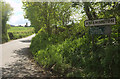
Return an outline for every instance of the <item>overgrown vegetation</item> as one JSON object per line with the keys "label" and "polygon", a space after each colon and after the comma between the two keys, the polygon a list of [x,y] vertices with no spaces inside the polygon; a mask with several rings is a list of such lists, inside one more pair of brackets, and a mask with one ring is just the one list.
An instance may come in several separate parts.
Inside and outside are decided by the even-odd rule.
{"label": "overgrown vegetation", "polygon": [[8,29],[8,33],[10,40],[16,39],[28,36],[34,33],[34,28],[32,27],[10,27],[10,29]]}
{"label": "overgrown vegetation", "polygon": [[[120,11],[120,8],[118,8],[120,5],[118,2],[114,2],[98,3],[99,2],[93,3],[88,2],[84,3],[73,3],[68,10],[72,8],[76,9],[79,7],[84,8],[82,12],[85,13],[79,23],[73,23],[69,25],[67,22],[64,26],[62,23],[55,23],[55,26],[52,26],[52,22],[47,28],[46,24],[45,26],[38,27],[40,26],[36,26],[35,29],[38,30],[36,27],[41,28],[40,29],[36,35],[32,40],[30,48],[33,55],[40,65],[51,70],[52,71],[59,73],[59,76],[74,77],[85,77],[94,78],[98,77],[101,78],[106,77],[104,78],[113,77],[119,77],[120,73],[120,55],[119,50],[120,52],[119,46],[120,48],[119,39],[120,41],[118,34],[119,36],[120,20],[120,16],[118,12]],[[107,35],[94,35],[94,44],[93,46],[92,39],[92,35],[89,34],[89,28],[91,27],[85,27],[84,25],[84,21],[89,19],[90,20],[101,18],[109,18],[111,17],[115,17],[116,19],[117,24],[112,26],[111,40]],[[30,11],[32,7],[33,6],[38,8],[37,10],[33,9],[32,10],[32,11],[37,13],[43,17],[44,17],[41,13],[41,11],[46,11],[46,17],[52,17],[48,14],[52,13],[47,9],[39,7],[38,3],[34,3],[30,2],[32,3],[23,3],[25,4],[24,6],[26,11],[26,15],[31,22],[35,22],[29,17],[35,17],[34,15],[30,14]],[[47,6],[47,8],[55,9],[59,7],[54,7],[50,4],[52,3],[48,3],[42,2],[40,6],[44,7]],[[39,17],[33,19],[40,21],[45,25],[46,21],[43,22],[41,21],[44,21]],[[57,17],[53,17],[49,19],[51,19],[54,21]],[[62,11],[58,9],[57,12],[61,11],[62,12],[64,18],[64,11],[63,12]],[[59,3],[54,4],[59,6]],[[40,24],[40,23],[36,21],[38,25]],[[48,18],[46,18],[47,21],[48,23]],[[64,5],[66,4],[62,3],[64,7]],[[77,8],[75,7],[77,4]]]}

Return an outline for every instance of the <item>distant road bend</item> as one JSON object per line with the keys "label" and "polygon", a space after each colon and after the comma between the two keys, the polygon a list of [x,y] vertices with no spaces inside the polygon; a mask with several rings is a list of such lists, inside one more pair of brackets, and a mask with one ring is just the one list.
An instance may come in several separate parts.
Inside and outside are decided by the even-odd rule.
{"label": "distant road bend", "polygon": [[2,77],[45,77],[47,76],[48,78],[48,72],[44,71],[45,70],[41,68],[36,65],[35,62],[32,61],[29,56],[30,55],[29,51],[29,47],[31,42],[32,37],[33,37],[36,35],[34,34],[30,36],[25,38],[14,40],[11,41],[4,44],[2,44]]}

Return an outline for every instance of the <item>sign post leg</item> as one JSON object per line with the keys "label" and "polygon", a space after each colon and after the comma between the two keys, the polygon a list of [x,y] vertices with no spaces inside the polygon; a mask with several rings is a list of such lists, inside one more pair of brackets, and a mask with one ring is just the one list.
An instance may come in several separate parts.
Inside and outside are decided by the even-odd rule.
{"label": "sign post leg", "polygon": [[112,41],[111,40],[111,35],[109,33],[108,37],[109,41],[109,45],[111,45]]}
{"label": "sign post leg", "polygon": [[94,50],[95,46],[94,48],[94,35],[92,35],[92,46],[93,44],[92,49],[94,53],[95,48]]}
{"label": "sign post leg", "polygon": [[111,26],[107,27],[108,29],[108,35],[109,45],[113,44],[112,43],[111,34]]}
{"label": "sign post leg", "polygon": [[118,29],[118,44],[120,44],[120,26]]}

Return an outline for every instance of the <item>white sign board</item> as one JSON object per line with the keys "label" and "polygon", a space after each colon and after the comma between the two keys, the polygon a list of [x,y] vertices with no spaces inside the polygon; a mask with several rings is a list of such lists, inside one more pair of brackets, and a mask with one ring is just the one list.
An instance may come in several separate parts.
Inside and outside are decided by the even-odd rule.
{"label": "white sign board", "polygon": [[84,23],[86,27],[89,26],[100,26],[105,25],[103,26],[108,25],[112,25],[116,24],[115,18],[112,18],[108,19],[104,19],[92,20],[86,20]]}

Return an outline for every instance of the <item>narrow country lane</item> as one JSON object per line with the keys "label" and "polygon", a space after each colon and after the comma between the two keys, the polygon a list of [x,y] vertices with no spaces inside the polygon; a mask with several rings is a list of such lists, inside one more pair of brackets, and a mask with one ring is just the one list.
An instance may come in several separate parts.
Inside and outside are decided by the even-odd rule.
{"label": "narrow country lane", "polygon": [[14,40],[4,44],[2,44],[2,77],[48,77],[50,75],[49,72],[45,71],[43,71],[45,70],[41,68],[36,65],[29,56],[30,55],[29,48],[31,41],[32,37],[36,36],[34,35],[36,34],[32,35],[28,37],[16,40]]}

